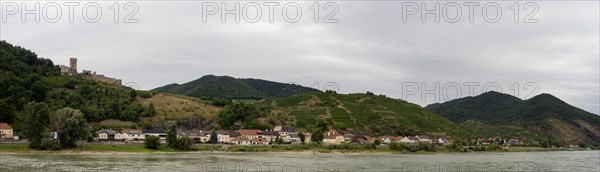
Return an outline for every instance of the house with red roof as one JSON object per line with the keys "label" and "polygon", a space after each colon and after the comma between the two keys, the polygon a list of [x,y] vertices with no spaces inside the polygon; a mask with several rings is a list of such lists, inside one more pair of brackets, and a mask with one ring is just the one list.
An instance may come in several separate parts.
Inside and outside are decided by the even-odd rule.
{"label": "house with red roof", "polygon": [[0,123],[0,138],[13,138],[13,129],[9,124],[5,123]]}

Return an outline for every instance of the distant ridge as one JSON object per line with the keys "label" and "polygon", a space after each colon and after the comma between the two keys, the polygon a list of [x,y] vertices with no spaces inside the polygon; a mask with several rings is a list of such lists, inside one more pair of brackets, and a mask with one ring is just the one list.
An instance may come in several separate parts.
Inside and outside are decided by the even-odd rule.
{"label": "distant ridge", "polygon": [[[506,94],[495,92],[489,92],[473,97],[467,97],[454,100],[439,104],[432,104],[425,108],[448,118],[454,122],[466,126],[483,126],[487,125],[517,127],[521,128],[525,132],[529,132],[535,135],[553,138],[573,143],[600,143],[600,116],[585,111],[569,104],[550,94],[541,94],[526,100],[522,100],[516,97]],[[494,131],[499,136],[515,134],[514,130],[510,132]],[[474,128],[470,128],[477,136],[477,130],[483,130],[486,128]],[[480,133],[480,136],[493,136],[489,133]]]}
{"label": "distant ridge", "polygon": [[319,90],[299,85],[282,83],[258,79],[246,78],[245,79],[239,78],[235,78],[228,76],[224,76],[206,75],[196,80],[183,84],[169,84],[152,90],[155,91],[179,94],[201,98],[214,98],[237,99],[252,99],[279,98],[288,97],[296,94],[316,92],[320,92]]}

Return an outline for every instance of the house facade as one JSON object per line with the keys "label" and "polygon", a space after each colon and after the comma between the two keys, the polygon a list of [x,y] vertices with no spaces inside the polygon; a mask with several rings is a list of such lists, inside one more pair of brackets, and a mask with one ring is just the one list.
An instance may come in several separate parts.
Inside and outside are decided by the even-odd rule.
{"label": "house facade", "polygon": [[117,132],[111,129],[103,129],[96,132],[97,136],[98,135],[97,139],[103,141],[110,141],[115,140],[115,136],[117,133]]}
{"label": "house facade", "polygon": [[255,138],[259,138],[260,136],[259,134],[260,130],[239,130],[239,132],[242,137],[246,137],[247,139],[251,140]]}
{"label": "house facade", "polygon": [[151,136],[155,136],[159,137],[161,142],[166,142],[166,137],[167,135],[165,131],[163,130],[142,130],[142,131],[145,135],[145,137]]}
{"label": "house facade", "polygon": [[335,130],[331,130],[325,133],[324,132],[324,136],[323,143],[328,144],[339,144],[344,142],[345,140],[344,136]]}
{"label": "house facade", "polygon": [[6,123],[0,123],[0,138],[13,138],[14,136],[13,132],[13,128],[9,125]]}

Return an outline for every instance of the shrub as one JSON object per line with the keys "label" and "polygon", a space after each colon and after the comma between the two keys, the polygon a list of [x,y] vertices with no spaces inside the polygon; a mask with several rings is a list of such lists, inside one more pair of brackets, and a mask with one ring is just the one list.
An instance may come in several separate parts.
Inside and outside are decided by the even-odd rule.
{"label": "shrub", "polygon": [[61,148],[60,144],[56,143],[51,140],[45,140],[42,144],[40,148],[42,150],[52,150],[54,151],[61,150]]}
{"label": "shrub", "polygon": [[158,149],[158,148],[160,145],[160,138],[157,136],[147,136],[145,139],[145,140],[144,144],[146,148],[153,149]]}
{"label": "shrub", "polygon": [[178,139],[177,140],[174,145],[173,145],[175,149],[188,151],[189,150],[193,149],[191,148],[193,141],[192,139],[186,136],[185,136]]}

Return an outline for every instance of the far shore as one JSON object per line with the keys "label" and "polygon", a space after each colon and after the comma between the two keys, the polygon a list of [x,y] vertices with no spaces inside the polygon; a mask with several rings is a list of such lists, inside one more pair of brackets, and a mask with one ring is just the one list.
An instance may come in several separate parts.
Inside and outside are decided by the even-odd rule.
{"label": "far shore", "polygon": [[500,151],[470,151],[466,152],[446,151],[420,151],[414,152],[396,151],[385,148],[369,149],[342,150],[319,148],[300,149],[288,150],[284,147],[270,146],[230,146],[230,148],[224,149],[219,145],[207,146],[194,146],[194,151],[180,151],[169,148],[163,145],[157,150],[149,149],[139,145],[81,145],[75,148],[55,151],[53,150],[37,150],[31,149],[25,144],[0,144],[0,154],[47,154],[70,155],[116,155],[156,154],[203,153],[272,153],[295,154],[404,154],[408,155],[415,154],[415,155],[422,154],[467,153],[497,153],[520,152],[562,151],[567,151],[556,148],[526,147],[514,147],[504,148]]}

